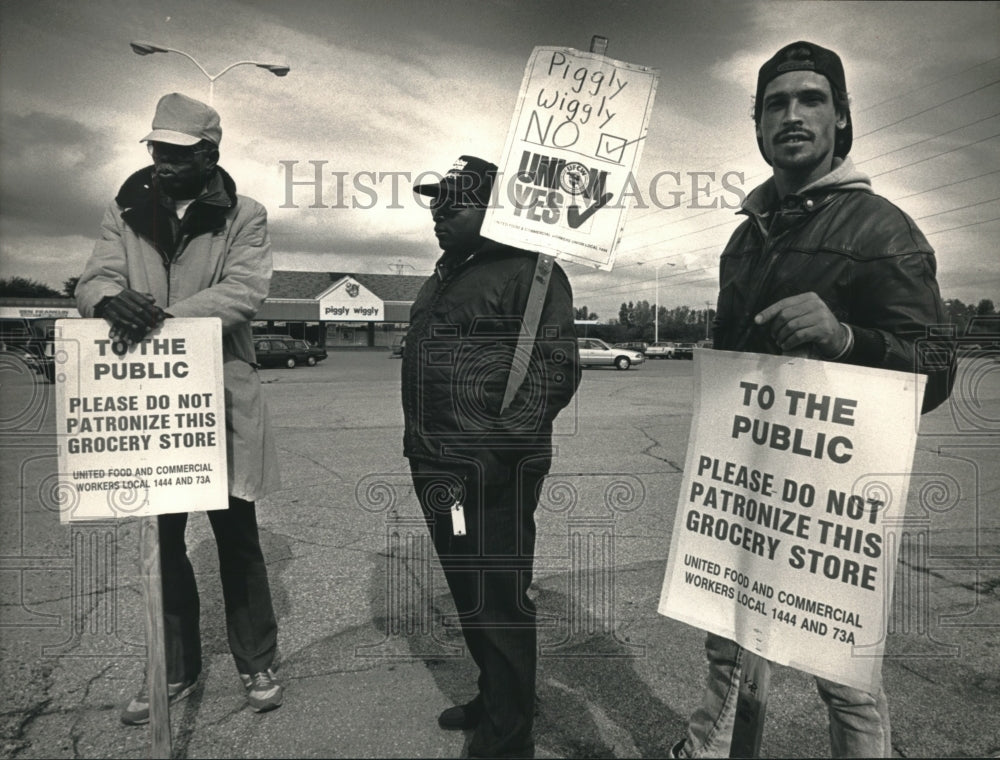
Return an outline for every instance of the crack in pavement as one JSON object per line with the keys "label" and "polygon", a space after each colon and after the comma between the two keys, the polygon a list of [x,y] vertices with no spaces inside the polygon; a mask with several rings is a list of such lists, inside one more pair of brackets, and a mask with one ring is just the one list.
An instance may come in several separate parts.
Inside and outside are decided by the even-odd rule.
{"label": "crack in pavement", "polygon": [[[640,757],[641,754],[633,742],[629,733],[626,729],[618,725],[605,711],[588,699],[587,694],[581,690],[562,683],[553,678],[549,677],[544,680],[548,685],[573,696],[584,704],[596,728],[601,741],[612,752],[614,757]],[[598,757],[605,754],[596,747],[589,747],[590,756]]]}
{"label": "crack in pavement", "polygon": [[661,445],[658,439],[649,434],[645,428],[639,426],[637,429],[651,442],[649,446],[642,450],[641,454],[645,455],[669,465],[674,468],[674,472],[681,473],[683,469],[670,460],[650,453],[653,448]]}
{"label": "crack in pavement", "polygon": [[89,678],[84,685],[84,692],[77,707],[73,710],[75,717],[70,726],[69,733],[74,758],[80,758],[79,743],[83,737],[83,733],[80,729],[80,725],[86,715],[84,708],[89,696],[92,687],[96,681],[104,676],[114,665],[113,663],[107,665],[96,674]]}
{"label": "crack in pavement", "polygon": [[[272,530],[270,532],[274,535],[285,539],[291,543],[295,543],[319,547],[319,548],[352,551],[362,553],[369,553],[368,549],[359,549],[351,548],[368,538],[370,536],[362,535],[341,544],[329,544],[317,541],[310,541],[287,534],[279,533]],[[298,555],[290,555],[273,561],[275,562],[286,561],[294,558]]]}
{"label": "crack in pavement", "polygon": [[975,594],[986,593],[990,593],[1000,588],[1000,577],[990,579],[976,583],[958,582],[953,581],[946,577],[942,571],[938,571],[924,566],[920,566],[912,564],[904,559],[900,559],[899,563],[912,570],[940,580],[954,588],[963,588]]}
{"label": "crack in pavement", "polygon": [[14,758],[21,752],[32,747],[33,743],[26,735],[32,723],[39,717],[49,714],[48,707],[55,699],[48,693],[53,684],[51,675],[55,665],[44,661],[39,666],[40,673],[37,672],[35,667],[31,667],[31,676],[40,676],[42,683],[42,694],[40,700],[24,709],[0,714],[13,716],[24,713],[10,740],[19,742],[20,746],[12,747],[10,757]]}
{"label": "crack in pavement", "polygon": [[291,449],[283,447],[279,447],[279,451],[304,459],[312,463],[325,472],[330,474],[341,481],[345,481],[345,478],[338,472],[326,466],[315,459],[301,452]]}

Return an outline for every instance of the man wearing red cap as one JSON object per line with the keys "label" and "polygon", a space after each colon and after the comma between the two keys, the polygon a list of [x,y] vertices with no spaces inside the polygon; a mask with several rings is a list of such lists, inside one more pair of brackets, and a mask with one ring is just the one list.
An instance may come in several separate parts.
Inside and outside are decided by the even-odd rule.
{"label": "man wearing red cap", "polygon": [[[852,125],[842,60],[833,52],[809,42],[795,42],[784,47],[760,68],[754,105],[757,144],[774,175],[748,195],[740,211],[748,217],[736,230],[722,255],[714,348],[770,354],[793,353],[819,359],[900,371],[922,371],[914,346],[930,326],[947,323],[935,276],[935,253],[910,217],[871,189],[870,180],[851,163]],[[745,652],[734,642],[710,633],[705,641],[710,674],[702,706],[690,718],[686,739],[672,749],[676,757],[729,756]],[[892,752],[888,709],[884,690],[869,693],[817,677],[818,690],[828,709],[833,757],[890,757]],[[929,372],[923,408],[927,412],[947,399],[953,379],[953,367],[941,366]]]}
{"label": "man wearing red cap", "polygon": [[[218,164],[222,132],[218,113],[206,104],[174,92],[160,99],[146,142],[154,163],[128,177],[103,218],[101,236],[75,290],[78,307],[83,317],[104,317],[111,326],[111,336],[122,353],[170,317],[217,317],[222,321],[229,499],[228,509],[207,512],[218,547],[229,644],[251,707],[259,712],[280,706],[283,691],[272,670],[277,644],[277,627],[256,521],[255,500],[279,486],[276,455],[255,363],[250,322],[268,294],[273,263],[264,207],[249,197],[237,195],[234,181]],[[187,513],[158,516],[168,684],[171,704],[192,693],[201,670],[198,591],[184,541]],[[125,724],[141,724],[149,721],[149,698],[145,683],[120,716]]]}
{"label": "man wearing red cap", "polygon": [[414,486],[457,609],[465,642],[480,671],[477,695],[469,702],[445,710],[437,721],[443,729],[475,729],[469,748],[469,757],[533,757],[536,651],[535,606],[527,592],[531,582],[535,537],[534,515],[542,482],[552,463],[552,420],[570,401],[580,381],[571,287],[561,267],[554,265],[525,379],[507,408],[501,408],[538,255],[482,238],[480,231],[498,167],[479,158],[463,155],[439,183],[417,186],[416,192],[430,197],[434,231],[443,254],[413,304],[403,357],[404,454],[409,458]]}

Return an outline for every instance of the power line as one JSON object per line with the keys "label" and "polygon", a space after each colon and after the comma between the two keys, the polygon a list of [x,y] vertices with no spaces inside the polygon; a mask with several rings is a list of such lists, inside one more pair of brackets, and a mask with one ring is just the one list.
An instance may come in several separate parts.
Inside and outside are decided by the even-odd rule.
{"label": "power line", "polygon": [[[855,137],[856,141],[907,121],[1000,83],[999,78],[924,108]],[[996,117],[998,112],[863,160],[858,164],[870,162],[953,133]],[[993,62],[1000,60],[997,56],[875,104],[854,113],[865,113],[881,106]],[[999,134],[995,134],[871,175],[873,179],[952,153],[995,139]],[[726,221],[669,238],[654,240],[635,247],[624,249],[621,253],[634,253],[659,244],[665,244],[733,223],[732,218]],[[997,174],[1000,170],[991,170],[970,177],[966,177],[902,196],[896,200],[902,200]],[[722,209],[709,208],[690,215],[666,220],[663,224],[652,225],[637,233],[644,236],[671,225],[691,220]],[[991,203],[1000,198],[993,198],[918,217],[921,220]],[[999,217],[954,226],[929,233],[935,235],[998,221]],[[651,261],[660,261],[717,247],[710,245],[702,248],[662,256]],[[714,279],[709,277],[691,281],[667,283],[666,287],[685,286]],[[652,285],[650,280],[638,280],[613,286],[613,290],[628,288],[640,283]],[[635,218],[635,223],[670,209],[656,208]],[[731,189],[723,185],[702,196],[707,199]],[[686,271],[660,279],[666,279],[707,270],[710,266]],[[604,289],[585,292],[580,295],[590,295],[609,291]],[[750,181],[767,173],[750,175]],[[741,157],[754,151],[747,151],[736,156]],[[643,262],[623,266],[639,266]]]}
{"label": "power line", "polygon": [[[967,148],[1000,136],[1000,133],[946,150],[870,176],[874,178],[879,177],[893,172],[916,165],[935,158]],[[669,238],[653,240],[647,243],[637,246],[625,248],[620,253],[633,253],[658,244],[663,244],[731,224],[733,220],[727,219],[726,221]],[[911,147],[1000,115],[999,112],[990,116],[916,142],[911,144],[865,160],[865,162],[873,160],[884,155]],[[669,220],[662,225],[642,232],[647,233],[674,223],[687,220],[702,215],[698,214],[679,220]],[[985,176],[995,172],[988,172],[980,176]]]}
{"label": "power line", "polygon": [[881,126],[868,132],[858,136],[854,139],[862,139],[878,132],[906,121],[972,94],[979,91],[1000,83],[1000,79],[998,79],[969,91],[953,97],[924,109],[915,113]]}
{"label": "power line", "polygon": [[1000,132],[988,137],[932,155],[914,161],[876,174],[871,175],[871,178],[875,178],[916,165],[935,158],[968,148],[986,141],[1000,137]]}
{"label": "power line", "polygon": [[1000,196],[986,200],[977,202],[976,202],[938,212],[936,212],[915,218],[914,222],[945,214],[951,213],[973,207],[988,204],[1000,200]]}
{"label": "power line", "polygon": [[[1000,78],[981,86],[960,94],[916,112],[903,117],[895,121],[878,127],[866,133],[853,136],[856,141],[887,128],[901,123],[933,110],[947,104],[994,85],[1000,82]],[[855,113],[864,113],[880,106],[898,99],[914,92],[931,87],[941,82],[985,65],[1000,59],[1000,55],[954,73],[938,79],[931,83],[917,87],[905,93],[897,95],[861,110]],[[636,222],[668,209],[654,209],[645,214],[634,219]],[[679,220],[671,220],[667,223],[674,223],[687,220],[703,214],[696,214]],[[945,132],[909,145],[895,150],[900,150],[941,135]],[[722,187],[717,191],[709,192],[705,197],[707,198],[712,196],[714,192],[719,192],[728,188]],[[740,158],[753,151],[744,151],[735,158]],[[764,174],[755,174],[749,179],[753,179]],[[724,165],[729,161],[736,159],[729,159],[721,164]]]}
{"label": "power line", "polygon": [[[645,285],[648,287],[655,287],[655,282],[645,279],[633,280],[604,288],[587,291],[576,292],[575,297],[588,295],[609,293],[617,290],[633,288],[637,285]],[[662,282],[673,278],[704,271],[713,267],[706,266],[698,269],[687,270],[663,277],[658,278]]]}
{"label": "power line", "polygon": [[991,115],[937,134],[880,154],[862,160],[857,163],[858,166],[884,157],[900,151],[906,150],[921,144],[961,130],[990,119],[1000,116],[1000,111]]}
{"label": "power line", "polygon": [[919,91],[925,89],[932,87],[946,80],[996,61],[1000,60],[1000,55],[982,62],[978,63],[959,71],[944,76],[934,81],[917,87],[902,93],[900,93],[880,102],[857,111],[857,113],[865,113],[888,103]]}
{"label": "power line", "polygon": [[937,186],[898,197],[896,201],[906,199],[948,187],[981,178],[993,174],[1000,173],[1000,169],[985,172],[985,173],[943,184]]}
{"label": "power line", "polygon": [[[671,238],[656,239],[644,244],[630,247],[624,247],[619,253],[633,253],[658,244],[663,244],[731,224],[733,219],[728,219],[723,222],[678,235]],[[961,150],[998,137],[1000,132],[991,136],[944,151],[871,175],[873,179],[926,161],[941,156]],[[935,135],[870,158],[864,159],[859,165],[940,137],[1000,115],[999,112],[990,116]],[[661,225],[642,231],[638,234],[644,235],[667,226],[689,220],[704,215],[705,212],[674,220],[668,220]],[[976,177],[964,179],[953,183],[948,183],[938,187],[943,187],[988,175],[996,172],[987,172]],[[714,211],[719,209],[710,209]]]}
{"label": "power line", "polygon": [[[855,136],[854,140],[859,140],[865,137],[892,126],[899,124],[971,94],[1000,83],[999,79],[986,84],[963,93],[904,117],[888,124],[883,125],[861,135]],[[859,164],[875,160],[895,152],[901,151],[906,149],[954,132],[995,117],[1000,114],[1000,112],[989,116],[931,136],[872,157],[863,160]],[[719,209],[706,209],[705,211],[677,219],[669,219],[662,224],[657,226],[644,229],[638,232],[639,235],[644,235],[666,226],[690,220]],[[646,214],[636,218],[636,222],[649,217],[653,215],[671,209],[655,209]],[[971,67],[958,74],[973,69],[998,59],[998,57]],[[873,177],[881,176],[885,174],[900,168],[904,168],[914,164],[909,164],[874,175]],[[760,176],[764,176],[764,173],[752,175],[749,179],[753,179]],[[890,102],[901,96],[895,96],[883,102],[884,103]],[[714,192],[719,192],[729,189],[722,185],[719,190]],[[648,245],[644,245],[630,250],[640,250]],[[962,147],[969,147],[978,143],[974,142]],[[949,77],[945,77],[937,81],[941,81],[956,75],[950,75]],[[708,198],[711,197],[713,193],[711,192],[704,197]],[[930,158],[937,157],[932,155]],[[936,155],[945,155],[943,153]],[[740,155],[746,155],[746,153]],[[711,229],[711,227],[705,229]]]}
{"label": "power line", "polygon": [[1000,221],[1000,217],[995,217],[990,219],[982,220],[965,224],[928,233],[924,236],[928,237],[946,232],[962,229],[969,227],[976,226],[996,221]]}
{"label": "power line", "polygon": [[[923,90],[928,89],[942,82],[999,60],[1000,56],[996,56],[961,70],[946,75],[932,82],[920,85],[905,92],[897,94],[877,103],[855,111],[855,115],[869,112],[886,104]],[[893,125],[914,117],[959,98],[996,83],[1000,80],[999,79],[951,99],[911,115],[891,124],[884,125],[864,134],[854,136],[855,141],[860,140],[869,135]],[[754,150],[748,150],[720,162],[719,166],[724,166],[739,158],[753,154]],[[654,209],[636,218],[635,222],[666,209]],[[755,174],[751,178],[763,175]],[[711,197],[711,192],[705,197]],[[694,217],[685,217],[686,220]]]}

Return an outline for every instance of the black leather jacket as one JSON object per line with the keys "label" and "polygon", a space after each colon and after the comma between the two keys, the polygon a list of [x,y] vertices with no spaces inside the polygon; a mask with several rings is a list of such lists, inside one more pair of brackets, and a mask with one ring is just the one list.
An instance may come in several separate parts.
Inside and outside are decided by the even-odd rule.
{"label": "black leather jacket", "polygon": [[489,241],[472,256],[449,266],[444,256],[414,301],[404,349],[402,368],[402,397],[404,416],[404,456],[451,469],[467,466],[478,467],[486,482],[506,481],[514,476],[516,467],[529,458],[534,468],[547,471],[551,461],[552,423],[559,411],[568,405],[581,380],[570,283],[560,266],[554,265],[526,378],[508,409],[501,416],[500,409],[538,255]]}
{"label": "black leather jacket", "polygon": [[[839,361],[871,367],[928,374],[923,411],[932,410],[948,397],[953,382],[954,350],[946,352],[947,359],[940,362],[941,352],[918,351],[919,341],[927,339],[929,328],[947,323],[935,276],[936,267],[933,249],[910,217],[887,200],[866,190],[867,178],[854,174],[849,182],[827,184],[777,201],[771,180],[749,195],[741,212],[749,216],[734,233],[722,255],[714,348],[779,355],[781,351],[771,338],[765,325],[756,327],[752,318],[763,309],[784,298],[811,291],[819,295],[838,319],[852,327],[855,342],[851,351]],[[938,358],[931,364],[924,358],[931,353]]]}

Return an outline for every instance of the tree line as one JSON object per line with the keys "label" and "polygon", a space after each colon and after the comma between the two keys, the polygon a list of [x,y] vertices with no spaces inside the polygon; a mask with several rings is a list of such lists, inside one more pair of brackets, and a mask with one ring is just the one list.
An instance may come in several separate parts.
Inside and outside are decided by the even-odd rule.
{"label": "tree line", "polygon": [[7,278],[0,278],[0,297],[23,298],[40,298],[73,297],[79,277],[70,277],[64,281],[62,292],[58,291],[46,284],[25,277],[15,276]]}
{"label": "tree line", "polygon": [[[654,342],[653,312],[655,307],[645,300],[636,302],[622,302],[617,319],[605,324],[597,324],[598,315],[584,306],[575,309],[577,320],[595,320],[595,324],[586,327],[587,334],[613,343],[624,342]],[[711,337],[711,323],[715,316],[715,309],[708,305],[704,308],[659,306],[659,341],[694,342]],[[71,277],[65,280],[61,292],[43,283],[19,276],[0,279],[0,297],[40,298],[73,297],[79,277]],[[948,322],[955,325],[958,336],[964,335],[971,317],[998,314],[993,300],[984,298],[974,305],[953,298],[944,300]]]}
{"label": "tree line", "polygon": [[[588,336],[600,338],[610,343],[633,342],[653,343],[654,337],[654,306],[645,300],[636,302],[622,302],[617,317],[604,324],[596,323],[582,327]],[[694,342],[712,337],[712,321],[715,317],[715,308],[707,305],[704,309],[687,306],[659,307],[658,339],[662,342]],[[975,316],[997,315],[994,300],[983,298],[976,304],[967,304],[958,299],[953,298],[944,300],[947,322],[955,325],[957,335],[964,335],[970,319]],[[598,314],[589,311],[588,306],[580,306],[576,311],[576,320],[598,320]]]}

